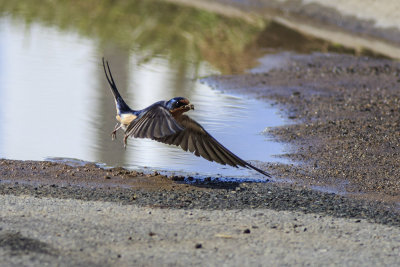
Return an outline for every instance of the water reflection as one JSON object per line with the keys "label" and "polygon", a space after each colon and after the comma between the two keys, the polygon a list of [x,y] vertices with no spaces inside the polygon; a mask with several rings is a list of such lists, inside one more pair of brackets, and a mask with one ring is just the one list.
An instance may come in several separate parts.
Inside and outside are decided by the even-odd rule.
{"label": "water reflection", "polygon": [[[93,57],[93,49],[90,41],[71,34],[61,34],[55,29],[44,29],[36,24],[32,24],[27,35],[23,27],[11,24],[5,20],[1,21],[2,56],[1,60],[3,68],[0,85],[2,96],[0,100],[2,109],[2,119],[1,123],[4,127],[1,132],[2,142],[1,157],[28,159],[40,159],[48,155],[68,156],[79,150],[87,143],[88,129],[86,129],[84,117],[90,110],[90,99],[93,99],[95,93],[90,85],[94,81],[87,78],[93,76],[95,66],[84,59]],[[82,151],[81,155],[85,157],[89,154]]]}
{"label": "water reflection", "polygon": [[273,21],[254,20],[252,24],[239,18],[232,18],[199,9],[173,4],[166,1],[149,0],[145,1],[137,0],[106,0],[100,2],[96,0],[45,1],[39,0],[0,0],[0,16],[5,17],[17,24],[31,25],[39,23],[45,28],[56,28],[68,35],[72,32],[76,32],[81,36],[85,36],[96,42],[100,52],[108,49],[110,42],[124,51],[136,51],[136,62],[139,64],[148,62],[161,55],[165,59],[172,61],[176,70],[182,72],[189,68],[198,68],[201,61],[206,61],[221,73],[225,74],[242,72],[256,65],[258,58],[266,53],[273,53],[277,51],[292,51],[307,53],[314,51],[355,53],[355,49],[347,49],[339,44],[333,44],[324,40],[304,35]]}
{"label": "water reflection", "polygon": [[175,63],[176,70],[185,70],[187,65],[196,66],[200,61],[205,59],[217,68],[221,73],[240,72],[255,64],[254,54],[244,53],[248,44],[253,42],[258,32],[262,30],[262,24],[256,25],[245,23],[240,19],[227,18],[220,15],[198,9],[172,4],[165,1],[149,0],[145,1],[137,0],[107,0],[99,2],[95,0],[77,1],[79,0],[65,1],[18,0],[0,0],[0,15],[9,17],[17,23],[23,22],[27,25],[38,22],[47,27],[56,27],[65,32],[72,31],[77,32],[82,36],[86,36],[96,41],[99,47],[107,47],[110,42],[127,51],[132,50],[137,51],[137,59],[140,63],[144,63],[160,55]]}
{"label": "water reflection", "polygon": [[135,50],[129,50],[112,43],[98,47],[94,41],[70,32],[61,32],[54,28],[44,27],[37,23],[31,23],[28,30],[20,24],[12,23],[7,19],[2,19],[0,33],[3,41],[1,54],[2,70],[0,85],[1,124],[0,137],[1,142],[0,157],[16,159],[29,159],[40,160],[50,157],[65,157],[105,163],[111,166],[115,165],[136,168],[148,167],[214,176],[220,174],[226,176],[243,177],[255,174],[254,172],[226,167],[196,157],[177,148],[147,140],[130,140],[128,149],[124,151],[121,140],[111,141],[110,134],[116,122],[114,102],[105,80],[100,58],[104,55],[110,62],[117,84],[129,105],[135,109],[140,109],[160,99],[169,99],[175,96],[186,96],[196,105],[196,110],[190,114],[221,142],[244,159],[251,160],[270,161],[275,159],[270,155],[281,153],[281,145],[267,141],[261,133],[265,127],[281,124],[281,120],[267,104],[253,100],[240,97],[225,95],[211,89],[194,78],[218,72],[206,62],[172,61],[161,55],[143,62],[140,53]]}
{"label": "water reflection", "polygon": [[120,139],[112,143],[110,133],[115,124],[115,108],[101,65],[101,56],[108,59],[121,92],[132,108],[141,109],[158,100],[181,96],[188,97],[197,109],[188,114],[200,122],[216,139],[245,160],[274,161],[273,155],[281,153],[282,145],[267,140],[261,133],[266,126],[276,126],[282,124],[282,120],[268,104],[241,97],[222,94],[200,83],[196,78],[216,73],[238,73],[253,67],[257,58],[266,53],[284,50],[292,50],[304,52],[341,50],[339,45],[332,46],[324,41],[303,36],[274,22],[266,21],[250,24],[238,19],[228,18],[202,10],[170,4],[163,1],[141,1],[107,0],[100,3],[94,0],[80,1],[51,1],[27,0],[15,1],[5,0],[0,2],[0,57],[0,156],[15,159],[73,158],[135,168],[147,167],[161,169],[200,173],[204,175],[247,176],[250,172],[214,164],[173,147],[147,140],[130,140],[128,150],[124,150]]}

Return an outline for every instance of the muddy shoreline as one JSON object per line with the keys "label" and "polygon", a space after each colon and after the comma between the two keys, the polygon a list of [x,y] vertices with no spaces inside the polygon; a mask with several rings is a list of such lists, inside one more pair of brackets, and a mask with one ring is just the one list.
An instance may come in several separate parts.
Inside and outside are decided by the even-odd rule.
{"label": "muddy shoreline", "polygon": [[372,198],[392,202],[400,202],[399,158],[400,148],[398,140],[400,136],[399,132],[400,106],[398,92],[400,84],[400,71],[398,62],[388,60],[332,54],[315,54],[311,55],[294,55],[286,58],[286,67],[263,73],[248,74],[240,76],[228,76],[212,79],[211,83],[216,87],[229,91],[253,93],[258,98],[272,99],[277,104],[284,105],[288,112],[287,116],[294,121],[292,125],[269,129],[268,133],[280,141],[293,144],[293,151],[282,156],[304,164],[296,166],[274,165],[266,165],[276,175],[283,178],[289,178],[316,186],[320,185],[331,186],[348,193],[368,195]]}
{"label": "muddy shoreline", "polygon": [[0,160],[0,194],[24,194],[62,198],[111,201],[157,207],[174,208],[229,209],[258,208],[270,208],[278,210],[297,210],[353,218],[364,218],[374,222],[396,225],[400,224],[398,204],[400,200],[399,162],[399,120],[400,102],[397,93],[400,82],[400,64],[393,61],[332,54],[290,55],[285,54],[285,63],[281,67],[264,72],[251,73],[239,75],[209,77],[203,81],[221,90],[251,95],[282,106],[293,123],[286,126],[268,129],[267,134],[283,142],[291,144],[291,151],[280,156],[291,160],[297,164],[277,164],[263,163],[262,167],[271,172],[275,179],[285,181],[289,179],[296,183],[227,183],[215,181],[192,183],[184,177],[166,177],[157,173],[148,174],[117,168],[106,170],[91,164],[75,167],[59,163],[49,162]]}

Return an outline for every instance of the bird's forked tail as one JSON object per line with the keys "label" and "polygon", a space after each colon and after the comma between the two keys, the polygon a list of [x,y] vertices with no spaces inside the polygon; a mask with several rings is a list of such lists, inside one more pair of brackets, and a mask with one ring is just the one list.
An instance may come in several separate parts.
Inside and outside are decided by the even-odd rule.
{"label": "bird's forked tail", "polygon": [[[103,56],[103,59],[102,57],[104,71],[108,82],[110,86],[111,92],[113,93],[115,100],[117,111],[118,113],[122,113],[125,111],[131,111],[130,107],[126,104],[121,95],[120,95],[112,75],[109,65],[108,61],[105,61]],[[107,69],[106,67],[107,64]],[[108,73],[107,71],[108,69]]]}

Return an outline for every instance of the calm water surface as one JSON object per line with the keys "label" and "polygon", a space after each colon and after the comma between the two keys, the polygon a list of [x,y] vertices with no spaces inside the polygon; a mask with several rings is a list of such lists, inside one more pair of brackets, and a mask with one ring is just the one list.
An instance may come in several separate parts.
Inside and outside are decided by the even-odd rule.
{"label": "calm water surface", "polygon": [[4,16],[0,21],[0,157],[4,158],[26,160],[41,160],[55,158],[71,158],[101,163],[107,166],[118,166],[145,170],[160,169],[169,172],[218,176],[243,177],[256,176],[254,171],[232,168],[210,162],[174,147],[148,140],[138,139],[129,139],[129,147],[124,151],[120,132],[116,141],[111,141],[110,134],[116,122],[114,102],[105,79],[101,63],[102,56],[109,60],[117,85],[128,104],[134,109],[141,109],[159,100],[180,96],[188,97],[197,109],[187,114],[199,122],[218,140],[238,156],[257,165],[257,161],[276,161],[275,155],[283,152],[283,145],[272,141],[262,134],[264,128],[283,124],[283,120],[269,104],[242,96],[223,94],[199,82],[198,78],[219,72],[206,62],[188,59],[177,62],[159,54],[144,61],[142,54],[134,49],[124,50],[111,43],[100,47],[95,40],[83,37],[71,31],[61,31],[56,28],[33,22],[27,26]]}

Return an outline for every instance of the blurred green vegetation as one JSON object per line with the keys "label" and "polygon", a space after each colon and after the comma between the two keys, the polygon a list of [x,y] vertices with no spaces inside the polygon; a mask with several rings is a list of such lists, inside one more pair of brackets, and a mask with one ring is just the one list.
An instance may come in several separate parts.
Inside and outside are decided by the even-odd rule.
{"label": "blurred green vegetation", "polygon": [[[100,49],[111,43],[127,51],[133,50],[139,51],[143,63],[161,54],[173,62],[179,62],[178,66],[185,68],[186,62],[198,64],[203,60],[207,61],[223,74],[239,73],[256,65],[256,59],[267,52],[291,51],[306,53],[315,51],[324,52],[334,52],[356,54],[353,49],[348,49],[338,44],[333,44],[323,40],[304,35],[275,22],[264,21],[251,24],[239,18],[231,18],[206,11],[189,7],[173,4],[158,0],[0,0],[0,16],[10,16],[19,22],[23,21],[28,25],[34,22],[68,31],[73,31],[98,41]],[[370,51],[363,51],[362,54],[371,54]]]}
{"label": "blurred green vegetation", "polygon": [[28,25],[33,22],[38,22],[48,26],[56,26],[63,30],[77,31],[82,35],[97,39],[102,47],[111,41],[123,49],[138,49],[141,53],[145,60],[161,54],[166,56],[171,60],[188,60],[195,62],[206,60],[223,73],[233,73],[240,72],[255,63],[246,53],[246,46],[254,41],[262,29],[262,25],[251,25],[239,19],[227,18],[205,11],[154,0],[61,0],[0,0],[0,11],[2,16],[8,15],[15,19],[25,21]]}

